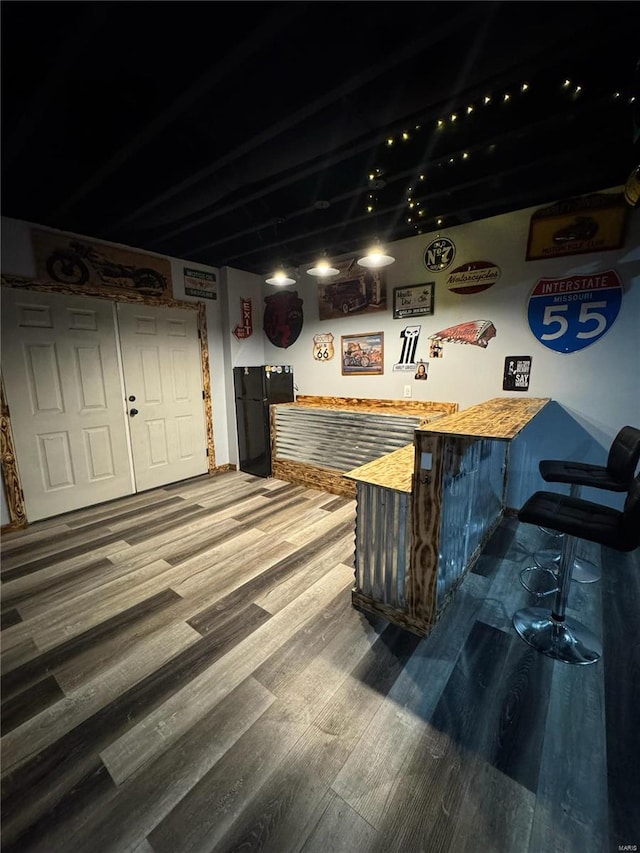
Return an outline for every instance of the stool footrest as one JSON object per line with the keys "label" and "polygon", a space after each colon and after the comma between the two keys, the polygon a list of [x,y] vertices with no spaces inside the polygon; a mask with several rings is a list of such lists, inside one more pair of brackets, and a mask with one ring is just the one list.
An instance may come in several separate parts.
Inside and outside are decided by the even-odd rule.
{"label": "stool footrest", "polygon": [[557,573],[550,569],[537,566],[523,568],[519,575],[522,586],[530,593],[540,599],[557,592],[559,587]]}

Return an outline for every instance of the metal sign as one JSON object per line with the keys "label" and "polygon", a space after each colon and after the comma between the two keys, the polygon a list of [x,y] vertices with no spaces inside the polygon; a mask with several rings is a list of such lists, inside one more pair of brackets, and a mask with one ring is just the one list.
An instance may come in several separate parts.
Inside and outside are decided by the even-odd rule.
{"label": "metal sign", "polygon": [[614,269],[600,273],[539,280],[530,294],[527,312],[529,326],[536,339],[546,347],[560,353],[572,353],[585,348],[596,342],[611,328],[619,313],[622,299],[622,284]]}

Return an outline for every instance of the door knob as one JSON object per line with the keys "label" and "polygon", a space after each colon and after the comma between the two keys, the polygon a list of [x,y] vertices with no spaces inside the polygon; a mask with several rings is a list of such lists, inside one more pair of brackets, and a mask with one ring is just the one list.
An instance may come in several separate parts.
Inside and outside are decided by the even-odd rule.
{"label": "door knob", "polygon": [[139,413],[137,409],[135,408],[131,408],[129,412],[130,416],[133,417],[137,415]]}

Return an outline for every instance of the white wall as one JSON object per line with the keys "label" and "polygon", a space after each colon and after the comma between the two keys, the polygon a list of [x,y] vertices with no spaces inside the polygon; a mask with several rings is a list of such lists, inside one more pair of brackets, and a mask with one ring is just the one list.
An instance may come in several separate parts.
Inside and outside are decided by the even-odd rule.
{"label": "white wall", "polygon": [[[298,339],[286,349],[273,346],[263,334],[264,298],[276,291],[259,276],[227,267],[218,272],[218,300],[206,300],[212,391],[216,464],[238,463],[232,366],[292,364],[298,394],[402,399],[404,385],[411,385],[413,399],[457,402],[461,408],[510,393],[502,391],[504,358],[513,355],[529,355],[533,358],[530,391],[518,396],[549,397],[553,401],[512,444],[507,504],[515,509],[537,488],[562,488],[544,485],[536,470],[540,458],[576,458],[604,464],[608,447],[621,425],[640,425],[640,210],[631,210],[625,243],[621,250],[538,261],[525,261],[530,216],[538,207],[442,230],[456,244],[456,258],[449,270],[433,274],[424,267],[424,250],[436,233],[409,238],[386,246],[397,261],[386,269],[387,309],[357,313],[329,321],[319,321],[316,280],[302,271],[294,289],[303,300],[304,326]],[[540,344],[529,328],[526,311],[529,294],[539,278],[594,273],[615,268],[626,287],[619,316],[601,340],[578,352],[560,355]],[[414,381],[413,374],[392,371],[400,356],[402,330],[409,322],[392,318],[393,287],[435,281],[434,314],[409,321],[421,326],[417,357],[429,362],[428,381]],[[383,376],[341,376],[340,335],[384,331],[385,356]],[[35,276],[28,223],[2,219],[2,273]],[[498,334],[486,347],[445,343],[443,359],[429,359],[429,335],[452,325],[475,319],[491,320]],[[450,292],[445,285],[450,270],[463,262],[487,260],[501,268],[500,279],[485,292],[463,296]],[[332,332],[336,354],[328,363],[313,359],[313,335]],[[232,332],[241,320],[241,298],[252,299],[253,335],[240,341]],[[182,287],[182,265],[209,270],[207,266],[172,258],[175,299],[186,299]],[[620,507],[620,496],[587,491],[584,496]],[[9,520],[3,495],[0,507],[3,525]],[[353,258],[366,247],[354,246]]]}
{"label": "white wall", "polygon": [[[387,311],[355,314],[329,321],[318,320],[317,281],[303,272],[292,288],[303,299],[304,327],[297,341],[285,351],[265,342],[265,362],[292,364],[299,393],[401,399],[405,385],[410,383],[414,399],[458,402],[461,409],[494,397],[507,396],[550,397],[554,402],[512,443],[508,506],[517,507],[536,488],[563,488],[545,485],[536,472],[539,458],[576,458],[604,464],[611,441],[622,425],[640,426],[640,210],[631,210],[625,244],[621,250],[535,261],[525,261],[530,216],[537,208],[530,209],[440,231],[456,244],[456,258],[449,270],[433,274],[424,267],[424,250],[436,233],[414,237],[386,246],[397,261],[387,268]],[[527,305],[531,290],[540,278],[593,273],[615,268],[626,288],[617,320],[600,340],[580,351],[568,354],[555,353],[539,342],[528,326]],[[428,381],[415,381],[412,374],[392,372],[400,354],[400,333],[409,322],[392,318],[393,287],[435,281],[434,314],[409,321],[422,326],[417,355],[429,363]],[[383,330],[385,347],[384,376],[341,376],[340,335]],[[486,347],[446,343],[443,359],[429,359],[429,335],[455,324],[475,319],[492,320],[498,333]],[[480,294],[460,295],[446,289],[447,274],[460,263],[479,260],[491,261],[502,270],[498,282]],[[502,391],[504,358],[511,355],[532,356],[530,391],[517,393]],[[333,332],[336,354],[331,362],[313,360],[313,335],[319,332]],[[585,491],[585,497],[620,506],[620,496]],[[265,284],[265,294],[274,291]]]}

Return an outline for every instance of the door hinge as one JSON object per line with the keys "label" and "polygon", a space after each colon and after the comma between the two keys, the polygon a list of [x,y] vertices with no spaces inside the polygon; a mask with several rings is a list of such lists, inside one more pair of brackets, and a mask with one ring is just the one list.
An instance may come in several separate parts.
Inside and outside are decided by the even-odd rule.
{"label": "door hinge", "polygon": [[202,398],[204,401],[205,397],[205,392],[203,389],[202,394]]}
{"label": "door hinge", "polygon": [[209,454],[209,450],[207,447],[206,451],[206,455],[208,458]]}

